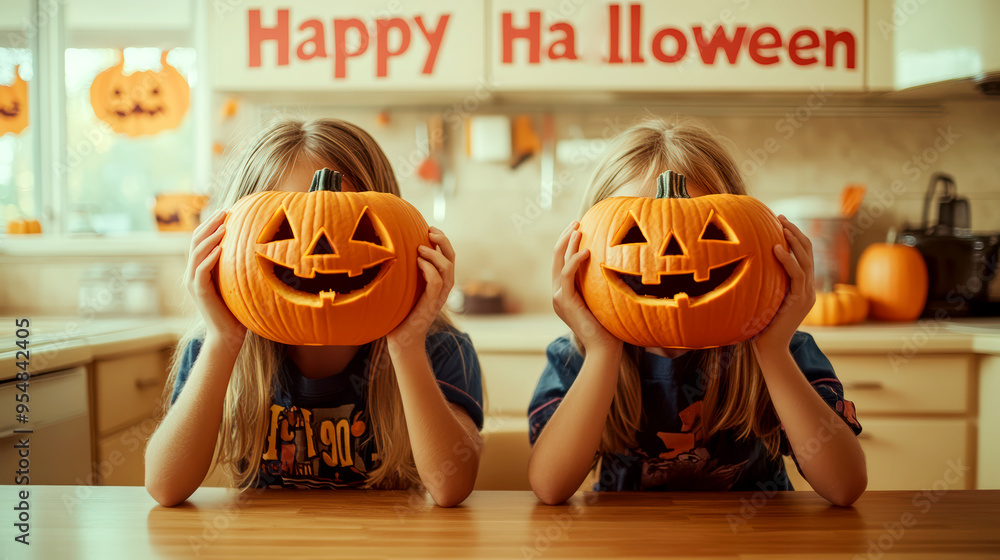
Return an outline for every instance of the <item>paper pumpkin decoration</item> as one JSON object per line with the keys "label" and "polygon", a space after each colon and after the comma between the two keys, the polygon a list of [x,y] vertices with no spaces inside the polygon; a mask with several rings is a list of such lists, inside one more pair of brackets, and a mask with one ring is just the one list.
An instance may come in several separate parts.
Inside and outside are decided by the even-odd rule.
{"label": "paper pumpkin decoration", "polygon": [[19,65],[14,70],[14,82],[10,85],[0,85],[0,136],[7,133],[18,134],[28,126],[28,93],[27,82],[22,79],[19,74]]}
{"label": "paper pumpkin decoration", "polygon": [[750,196],[723,194],[689,198],[683,176],[667,171],[658,178],[657,198],[635,197],[610,197],[593,206],[580,221],[581,249],[590,249],[590,258],[579,271],[578,282],[583,298],[599,322],[615,336],[628,343],[644,347],[710,348],[734,344],[749,339],[761,331],[779,309],[788,288],[788,276],[772,252],[775,245],[787,246],[781,224],[765,205]]}
{"label": "paper pumpkin decoration", "polygon": [[868,301],[854,285],[835,284],[831,292],[828,285],[825,290],[817,293],[814,305],[803,321],[804,325],[825,326],[834,326],[860,323],[867,318],[869,309]]}
{"label": "paper pumpkin decoration", "polygon": [[188,84],[178,71],[167,63],[167,51],[161,54],[162,70],[158,72],[151,70],[134,72],[126,76],[123,70],[124,60],[97,75],[91,85],[91,103],[96,116],[109,124],[114,131],[133,137],[156,134],[162,131],[178,127],[187,113],[190,102],[190,92]]}
{"label": "paper pumpkin decoration", "polygon": [[325,169],[316,172],[309,192],[267,191],[244,197],[228,212],[218,271],[219,291],[230,310],[245,327],[265,338],[289,345],[361,345],[386,335],[407,316],[422,293],[424,280],[416,262],[418,245],[430,246],[427,223],[415,208],[396,195],[376,192],[341,192],[341,173]]}
{"label": "paper pumpkin decoration", "polygon": [[188,193],[161,193],[156,196],[156,201],[153,212],[158,231],[193,231],[200,223],[201,212],[208,201],[207,196]]}
{"label": "paper pumpkin decoration", "polygon": [[907,322],[916,320],[921,314],[926,304],[929,281],[927,268],[924,258],[916,248],[901,244],[894,243],[895,232],[890,232],[888,242],[872,244],[863,251],[858,261],[857,276],[857,285],[861,294],[869,300],[871,317],[878,320]]}

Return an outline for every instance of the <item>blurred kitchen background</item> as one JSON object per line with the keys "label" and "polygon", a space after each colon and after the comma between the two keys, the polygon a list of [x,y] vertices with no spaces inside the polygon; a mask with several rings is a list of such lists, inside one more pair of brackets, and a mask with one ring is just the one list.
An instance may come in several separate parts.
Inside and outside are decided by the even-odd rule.
{"label": "blurred kitchen background", "polygon": [[[0,140],[0,269],[0,317],[31,317],[37,358],[40,425],[60,444],[40,481],[141,484],[141,444],[152,430],[171,346],[192,313],[180,280],[198,210],[215,191],[223,164],[248,132],[274,115],[333,116],[356,123],[375,136],[395,168],[403,196],[452,239],[458,255],[453,308],[480,351],[490,395],[489,442],[480,488],[524,488],[527,447],[525,406],[544,363],[544,345],[564,330],[551,311],[551,251],[558,234],[579,215],[588,178],[610,139],[640,118],[692,116],[727,138],[755,196],[791,217],[815,237],[832,282],[853,283],[858,256],[893,230],[919,246],[926,206],[929,224],[946,221],[939,234],[965,238],[960,268],[996,261],[1000,210],[1000,4],[986,0],[853,0],[849,2],[633,2],[522,0],[355,2],[348,8],[321,2],[161,2],[78,0],[60,3],[4,0],[0,8],[0,108],[9,116]],[[924,488],[943,478],[949,461],[963,461],[974,469],[950,487],[1000,487],[1000,418],[981,404],[1000,398],[1000,333],[998,283],[987,273],[969,306],[914,323],[811,328],[839,371],[864,425],[873,488]],[[762,26],[770,22],[787,36],[800,27],[829,42],[825,29],[850,30],[850,42],[816,50],[818,64],[794,67],[783,50],[775,68],[746,62],[728,72],[722,51],[714,68],[702,64],[690,39],[685,57],[675,64],[658,63],[654,32],[669,24],[690,35],[693,26]],[[144,129],[115,129],[99,115],[115,108],[116,86],[148,71],[165,90],[154,93],[185,113],[182,120]],[[331,59],[336,49],[333,18],[358,18],[370,29],[369,51],[347,59],[346,77],[337,79],[332,61],[306,66],[318,43],[306,44],[316,21]],[[411,50],[387,61],[386,76],[377,76],[375,19],[406,26]],[[290,72],[285,78],[278,39],[263,39],[259,67],[247,63],[249,30],[258,9],[263,37],[281,36],[281,9],[288,9]],[[639,48],[645,65],[608,70],[604,48],[613,16],[620,19],[622,57]],[[541,63],[530,64],[530,39],[512,39],[512,52],[504,54],[504,27],[530,28],[537,11]],[[552,57],[568,49],[553,24],[572,21],[582,71]],[[445,30],[432,76],[425,75],[428,38],[416,25],[434,26]],[[865,186],[856,214],[841,215],[842,196],[847,185]],[[5,381],[13,367],[13,320],[0,336]],[[386,52],[404,51],[400,26],[384,45]],[[8,413],[0,409],[0,437],[9,436]],[[352,53],[365,50],[349,35],[343,48]],[[11,447],[1,438],[4,466]]]}

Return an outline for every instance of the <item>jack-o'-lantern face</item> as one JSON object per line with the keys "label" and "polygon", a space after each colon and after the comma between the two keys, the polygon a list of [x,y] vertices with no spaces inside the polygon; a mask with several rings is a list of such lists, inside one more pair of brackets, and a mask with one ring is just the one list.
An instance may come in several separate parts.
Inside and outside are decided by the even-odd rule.
{"label": "jack-o'-lantern face", "polygon": [[133,137],[153,134],[178,127],[186,114],[190,103],[190,90],[188,84],[176,69],[167,63],[165,50],[161,56],[162,71],[156,72],[151,70],[135,72],[125,76],[123,69],[124,61],[100,73],[91,84],[91,103],[96,116],[107,123],[117,132]]}
{"label": "jack-o'-lantern face", "polygon": [[363,344],[387,334],[406,317],[422,291],[422,277],[416,263],[418,245],[429,245],[426,222],[413,207],[395,195],[376,192],[340,192],[340,173],[322,170],[316,174],[310,192],[265,191],[241,199],[228,213],[219,266],[219,285],[224,301],[245,326],[263,337],[287,344],[304,345],[338,345]]}
{"label": "jack-o'-lantern face", "polygon": [[582,247],[590,249],[592,255],[579,276],[583,297],[599,322],[621,340],[644,347],[707,348],[732,344],[753,337],[769,322],[787,291],[787,276],[772,252],[774,244],[785,244],[780,223],[764,205],[751,197],[726,194],[687,198],[682,176],[668,172],[661,177],[658,198],[613,197],[596,204],[581,221]]}
{"label": "jack-o'-lantern face", "polygon": [[[267,279],[275,292],[298,304],[316,307],[345,304],[363,296],[384,277],[396,260],[392,242],[380,221],[370,206],[363,206],[357,216],[352,216],[357,209],[354,205],[341,205],[338,222],[356,222],[352,229],[340,228],[332,232],[322,225],[310,233],[300,224],[300,238],[288,218],[289,209],[285,206],[280,207],[259,235],[257,258],[261,274]],[[341,238],[349,231],[349,237]]]}
{"label": "jack-o'-lantern face", "polygon": [[28,124],[28,95],[27,82],[22,79],[19,74],[19,67],[15,67],[13,83],[9,85],[0,85],[0,136],[6,133],[19,134]]}

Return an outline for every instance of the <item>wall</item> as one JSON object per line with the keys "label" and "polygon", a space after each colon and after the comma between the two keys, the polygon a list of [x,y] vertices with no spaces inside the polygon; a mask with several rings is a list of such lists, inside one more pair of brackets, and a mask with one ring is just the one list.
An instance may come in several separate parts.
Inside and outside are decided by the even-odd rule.
{"label": "wall", "polygon": [[[989,100],[959,101],[931,110],[868,109],[836,107],[832,100],[806,99],[800,105],[774,106],[755,116],[726,115],[699,117],[732,142],[736,156],[750,183],[753,195],[768,203],[791,196],[818,195],[837,205],[839,193],[846,183],[861,182],[870,190],[854,222],[861,230],[852,247],[852,263],[867,244],[883,240],[889,227],[919,222],[929,174],[941,170],[954,175],[960,193],[972,201],[972,224],[975,230],[1000,230],[1000,103]],[[451,128],[458,180],[456,196],[448,199],[445,219],[436,224],[453,240],[457,253],[457,281],[491,280],[503,283],[516,306],[525,311],[548,311],[552,248],[560,232],[579,215],[582,196],[599,152],[573,163],[556,165],[556,177],[568,172],[568,180],[557,187],[551,210],[539,210],[540,164],[536,156],[512,171],[503,164],[473,163],[463,156],[464,130]],[[428,219],[432,216],[433,190],[414,174],[408,158],[414,154],[414,129],[422,113],[394,113],[387,128],[375,126],[375,110],[299,109],[294,112],[304,116],[327,115],[349,119],[370,131],[387,151],[401,181],[402,192]],[[670,117],[670,108],[610,107],[600,111],[563,109],[556,116],[557,137],[606,138],[646,115]]]}
{"label": "wall", "polygon": [[[817,195],[836,205],[840,189],[849,182],[865,183],[870,191],[855,222],[862,230],[852,248],[854,260],[866,244],[884,239],[887,228],[919,221],[927,181],[933,170],[953,173],[960,193],[972,200],[972,225],[977,230],[1000,230],[1000,102],[979,99],[899,108],[888,106],[860,108],[814,97],[776,103],[748,102],[747,107],[713,108],[707,104],[687,108],[732,141],[737,158],[747,175],[754,195],[769,203],[788,196]],[[457,193],[447,199],[445,218],[436,224],[450,237],[457,251],[457,283],[488,279],[504,285],[516,309],[535,312],[550,310],[551,251],[558,234],[579,215],[581,198],[602,142],[644,115],[669,116],[675,109],[624,104],[561,107],[556,113],[557,138],[585,137],[597,140],[592,156],[556,165],[556,176],[566,178],[557,187],[551,210],[541,210],[538,205],[541,167],[537,156],[511,171],[505,164],[474,163],[464,156],[464,132],[461,126],[447,127],[457,180]],[[0,244],[0,313],[26,309],[27,302],[35,312],[68,313],[75,311],[77,277],[94,258],[46,258],[4,257]],[[430,112],[416,109],[392,111],[386,127],[376,125],[377,109],[330,108],[312,103],[286,107],[300,116],[334,115],[352,121],[372,132],[388,154],[401,181],[402,194],[432,222],[434,189],[413,174],[413,167],[419,160],[414,129]],[[162,310],[179,314],[184,308],[178,279],[183,269],[183,255],[149,257],[161,267]],[[244,115],[249,121],[276,108],[245,103]],[[236,136],[246,131],[243,126],[234,128]]]}

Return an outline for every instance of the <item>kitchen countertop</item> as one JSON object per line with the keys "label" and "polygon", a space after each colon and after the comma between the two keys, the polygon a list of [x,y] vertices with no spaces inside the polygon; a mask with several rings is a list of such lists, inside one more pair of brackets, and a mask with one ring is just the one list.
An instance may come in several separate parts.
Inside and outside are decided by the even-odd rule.
{"label": "kitchen countertop", "polygon": [[[150,348],[173,345],[191,320],[183,317],[114,318],[56,317],[45,316],[34,317],[29,315],[29,333],[30,369],[34,372],[45,372],[90,362],[96,359]],[[0,318],[0,383],[14,378],[16,373],[15,320],[26,316]]]}
{"label": "kitchen countertop", "polygon": [[[106,356],[173,344],[191,320],[185,317],[119,318],[44,317],[29,318],[31,325],[30,347],[32,369],[37,372],[49,371],[87,362]],[[803,327],[815,337],[820,348],[827,353],[877,354],[948,353],[969,353],[1000,354],[1000,317],[949,321],[920,320],[914,323],[869,323],[839,327]],[[541,353],[552,340],[567,333],[568,329],[555,314],[519,314],[515,315],[454,316],[458,327],[469,334],[479,352],[508,353]],[[15,370],[14,317],[0,317],[0,352],[0,382],[14,378]]]}
{"label": "kitchen countertop", "polygon": [[[200,488],[185,504],[172,508],[158,507],[142,487],[19,486],[30,491],[30,551],[38,558],[107,558],[178,558],[203,557],[279,558],[384,557],[438,558],[621,558],[628,557],[803,558],[822,553],[823,558],[982,558],[1000,553],[1000,491],[866,492],[852,508],[833,507],[813,492],[712,493],[708,492],[578,493],[562,506],[544,506],[527,491],[474,492],[461,506],[449,509],[434,507],[425,495],[406,492],[342,490],[265,490],[242,493],[224,488]],[[11,544],[13,527],[6,522],[4,541]],[[5,550],[24,545],[4,544]]]}
{"label": "kitchen countertop", "polygon": [[[946,321],[922,319],[912,323],[888,323],[868,322],[856,325],[833,327],[801,327],[812,335],[822,350],[833,353],[871,353],[952,352],[1000,353],[1000,318],[977,318]],[[457,327],[469,333],[478,351],[493,352],[544,352],[547,345],[553,340],[568,333],[570,329],[554,314],[541,314],[456,316]]]}

